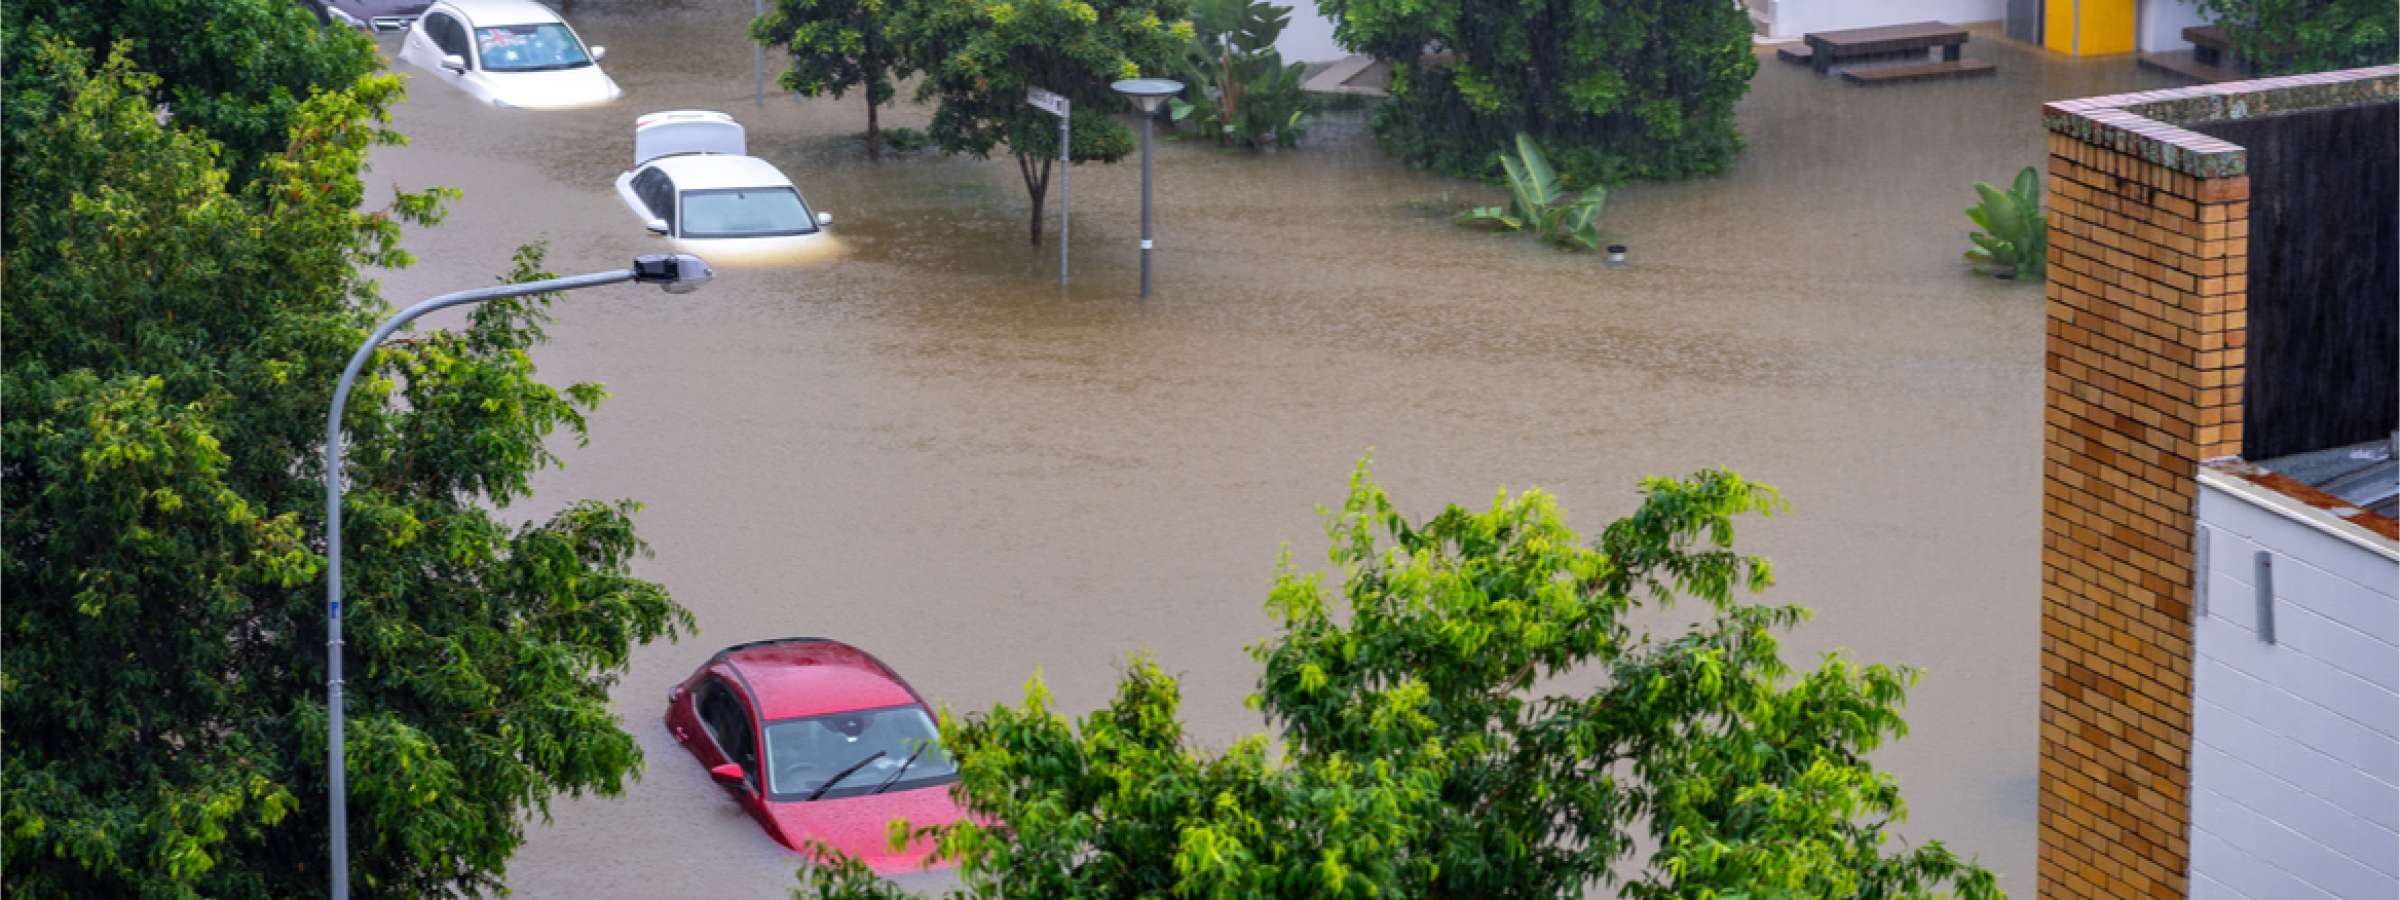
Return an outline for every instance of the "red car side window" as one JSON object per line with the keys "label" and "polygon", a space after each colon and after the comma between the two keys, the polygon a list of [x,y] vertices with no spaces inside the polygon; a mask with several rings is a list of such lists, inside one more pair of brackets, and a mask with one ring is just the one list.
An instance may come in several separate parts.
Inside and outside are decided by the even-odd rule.
{"label": "red car side window", "polygon": [[700,690],[698,710],[704,725],[725,755],[741,767],[755,785],[758,778],[756,735],[748,713],[723,682],[713,677],[704,682]]}

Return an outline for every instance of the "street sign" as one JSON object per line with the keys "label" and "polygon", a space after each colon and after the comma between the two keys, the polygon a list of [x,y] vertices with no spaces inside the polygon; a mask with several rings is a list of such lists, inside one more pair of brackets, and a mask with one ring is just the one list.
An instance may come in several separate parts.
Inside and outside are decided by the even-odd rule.
{"label": "street sign", "polygon": [[1028,100],[1030,105],[1062,118],[1067,115],[1068,102],[1065,97],[1038,87],[1028,87]]}
{"label": "street sign", "polygon": [[1060,237],[1060,283],[1063,291],[1068,282],[1068,236],[1069,222],[1068,187],[1070,160],[1069,101],[1065,97],[1038,87],[1028,86],[1028,103],[1059,118]]}

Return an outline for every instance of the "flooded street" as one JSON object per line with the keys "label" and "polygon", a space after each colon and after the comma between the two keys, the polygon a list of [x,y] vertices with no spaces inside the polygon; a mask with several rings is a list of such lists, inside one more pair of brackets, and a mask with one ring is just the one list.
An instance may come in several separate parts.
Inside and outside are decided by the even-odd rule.
{"label": "flooded street", "polygon": [[[1404,505],[1484,504],[1500,486],[1548,488],[1587,532],[1633,509],[1638,478],[1720,464],[1784,490],[1791,514],[1745,525],[1744,548],[1775,558],[1783,584],[1771,597],[1818,610],[1786,646],[1796,663],[1835,648],[1928,670],[1907,711],[1912,734],[1882,755],[1912,804],[1911,834],[1939,837],[2029,894],[2033,859],[2042,298],[2040,288],[1968,276],[1961,261],[1973,180],[2005,181],[2042,157],[2039,101],[2157,86],[2125,59],[2071,62],[1978,36],[1966,53],[2000,63],[1994,79],[1863,90],[1766,58],[1741,114],[1749,149],[1729,177],[1615,191],[1601,232],[1631,247],[1631,267],[1451,226],[1442,211],[1498,198],[1495,190],[1409,171],[1380,154],[1357,112],[1333,114],[1296,150],[1256,158],[1194,143],[1161,143],[1157,166],[1156,296],[1137,301],[1138,163],[1079,166],[1073,175],[1074,286],[1059,290],[1056,245],[1026,246],[1024,193],[1012,163],[921,155],[866,161],[861,100],[752,103],[747,8],[631,14],[582,3],[570,16],[628,94],[607,108],[548,114],[483,108],[417,70],[396,124],[414,143],[378,152],[369,196],[442,183],[465,191],[444,225],[410,236],[419,265],[383,278],[394,304],[490,281],[520,242],[546,238],[559,274],[609,269],[662,247],[617,200],[610,182],[630,165],[633,116],[667,108],[723,109],[749,126],[752,153],[777,163],[834,222],[839,251],[783,268],[732,268],[687,297],[627,286],[586,291],[563,303],[537,362],[550,381],[601,380],[613,394],[566,470],[541,477],[529,517],[582,497],[636,497],[655,557],[639,567],[697,615],[699,635],[638,650],[617,707],[649,755],[648,774],[621,799],[561,799],[508,869],[518,897],[782,897],[796,867],[669,737],[659,722],[665,690],[725,643],[794,634],[836,636],[880,655],[934,702],[965,710],[1014,701],[1037,668],[1075,714],[1105,701],[1126,652],[1146,649],[1184,678],[1186,722],[1212,747],[1263,727],[1242,704],[1257,670],[1242,648],[1267,632],[1261,605],[1282,546],[1304,566],[1324,560],[1317,505],[1339,501],[1351,465],[1372,449],[1378,475]],[[901,103],[883,121],[922,127],[930,110]]]}

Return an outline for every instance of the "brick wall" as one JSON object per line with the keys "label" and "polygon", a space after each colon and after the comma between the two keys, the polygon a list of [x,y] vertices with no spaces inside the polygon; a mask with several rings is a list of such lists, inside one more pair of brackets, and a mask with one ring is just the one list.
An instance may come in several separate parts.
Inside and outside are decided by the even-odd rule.
{"label": "brick wall", "polygon": [[2389,99],[2400,91],[2400,66],[2051,103],[2046,106],[2049,252],[2044,426],[2037,889],[2043,897],[2181,897],[2188,893],[2193,702],[2193,568],[2198,463],[2241,452],[2247,321],[2250,183],[2242,148],[2180,126],[2300,107]]}
{"label": "brick wall", "polygon": [[2111,148],[2053,133],[2047,181],[2051,237],[2046,377],[2038,885],[2045,896],[2172,897],[2185,893],[2191,714],[2191,568],[2198,459],[2233,453],[2239,444],[2248,177],[2198,178]]}

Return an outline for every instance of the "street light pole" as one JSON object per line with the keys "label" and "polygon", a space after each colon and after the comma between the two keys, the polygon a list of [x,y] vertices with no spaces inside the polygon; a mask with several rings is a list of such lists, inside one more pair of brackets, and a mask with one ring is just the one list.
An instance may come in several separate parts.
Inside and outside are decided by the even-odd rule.
{"label": "street light pole", "polygon": [[714,276],[705,262],[694,256],[679,254],[637,258],[633,268],[525,283],[508,284],[441,295],[410,306],[380,325],[352,356],[338,382],[328,415],[324,473],[326,508],[327,559],[328,741],[329,845],[331,892],[335,900],[348,900],[347,818],[344,728],[342,613],[342,533],[343,416],[354,381],[375,349],[397,329],[422,316],[441,309],[530,294],[565,291],[628,281],[659,284],[670,293],[687,293]]}
{"label": "street light pole", "polygon": [[1153,237],[1152,230],[1152,149],[1155,114],[1146,109],[1142,116],[1141,175],[1140,296],[1146,299],[1151,294]]}
{"label": "street light pole", "polygon": [[1184,84],[1170,79],[1141,78],[1115,81],[1111,88],[1133,100],[1143,119],[1141,154],[1142,158],[1141,251],[1141,296],[1146,299],[1151,293],[1151,253],[1154,245],[1151,225],[1153,128],[1156,114],[1168,98],[1182,91]]}

